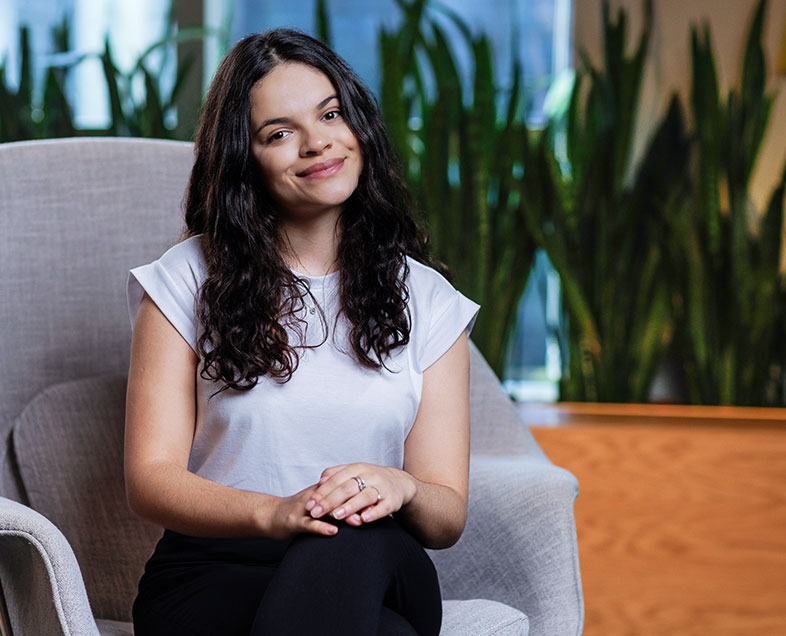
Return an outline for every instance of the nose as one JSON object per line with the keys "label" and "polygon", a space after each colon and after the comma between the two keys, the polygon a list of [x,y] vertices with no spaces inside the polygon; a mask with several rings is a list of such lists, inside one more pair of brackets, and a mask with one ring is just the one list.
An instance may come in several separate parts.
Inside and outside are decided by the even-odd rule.
{"label": "nose", "polygon": [[304,129],[302,138],[301,153],[304,156],[311,156],[320,154],[331,146],[328,136],[325,131],[313,128],[309,129]]}

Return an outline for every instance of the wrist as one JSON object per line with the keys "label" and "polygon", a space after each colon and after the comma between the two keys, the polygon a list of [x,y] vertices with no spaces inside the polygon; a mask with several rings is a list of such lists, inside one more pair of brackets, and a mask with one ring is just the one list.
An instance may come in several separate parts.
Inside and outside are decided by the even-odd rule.
{"label": "wrist", "polygon": [[251,523],[255,532],[264,537],[270,537],[273,533],[273,520],[276,515],[276,511],[281,501],[281,497],[269,496],[260,497],[254,502],[251,515]]}
{"label": "wrist", "polygon": [[418,493],[420,482],[412,475],[406,471],[402,471],[407,486],[405,492],[404,500],[402,504],[402,507],[406,506],[415,499]]}

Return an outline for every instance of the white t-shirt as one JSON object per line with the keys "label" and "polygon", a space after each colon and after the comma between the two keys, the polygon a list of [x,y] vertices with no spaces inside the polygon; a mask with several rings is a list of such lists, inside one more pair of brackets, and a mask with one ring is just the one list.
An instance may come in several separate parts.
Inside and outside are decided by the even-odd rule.
{"label": "white t-shirt", "polygon": [[[365,462],[403,468],[404,443],[416,417],[421,395],[423,371],[441,357],[465,330],[469,336],[480,306],[463,296],[435,270],[407,257],[410,272],[406,281],[412,322],[409,345],[397,349],[384,361],[388,369],[373,370],[360,366],[347,352],[351,351],[343,315],[333,331],[338,305],[338,271],[323,277],[299,276],[309,281],[312,295],[324,310],[329,338],[317,349],[298,349],[300,363],[290,380],[283,384],[264,376],[253,389],[244,392],[228,390],[211,397],[220,385],[200,378],[201,363],[197,369],[197,421],[188,470],[223,485],[285,497],[317,482],[323,469],[339,464]],[[130,270],[128,281],[128,305],[132,328],[145,291],[194,351],[199,333],[195,310],[195,296],[207,275],[198,235],[178,243],[153,263]],[[307,306],[299,314],[309,323],[305,333],[307,344],[318,344],[324,337],[318,309],[312,314],[313,301],[307,297]],[[298,343],[300,338],[293,332],[289,342]]]}

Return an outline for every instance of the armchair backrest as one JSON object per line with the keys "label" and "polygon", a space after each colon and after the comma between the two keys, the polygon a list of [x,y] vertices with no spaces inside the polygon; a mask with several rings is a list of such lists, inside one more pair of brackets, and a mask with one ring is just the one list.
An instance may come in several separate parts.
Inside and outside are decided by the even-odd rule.
{"label": "armchair backrest", "polygon": [[[177,240],[182,228],[181,202],[192,163],[191,143],[151,140],[87,138],[0,144],[0,212],[3,230],[0,234],[0,440],[6,441],[13,420],[36,394],[50,385],[85,376],[127,374],[130,336],[125,297],[125,283],[128,269],[154,259]],[[0,494],[25,501],[11,457],[4,457],[8,448],[4,442],[0,448]]]}

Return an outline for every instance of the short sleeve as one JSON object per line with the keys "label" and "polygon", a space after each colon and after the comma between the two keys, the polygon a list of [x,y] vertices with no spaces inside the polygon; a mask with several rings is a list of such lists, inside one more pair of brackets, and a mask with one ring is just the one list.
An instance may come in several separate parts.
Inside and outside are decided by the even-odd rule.
{"label": "short sleeve", "polygon": [[132,329],[145,292],[195,352],[197,348],[198,326],[196,315],[196,295],[205,277],[205,268],[198,236],[188,239],[172,247],[156,261],[130,270],[127,283],[127,299]]}
{"label": "short sleeve", "polygon": [[412,259],[408,259],[410,270],[408,284],[413,321],[414,343],[416,347],[418,367],[422,372],[439,359],[455,342],[463,331],[469,336],[477,318],[480,306],[457,290],[442,276],[434,270]]}

